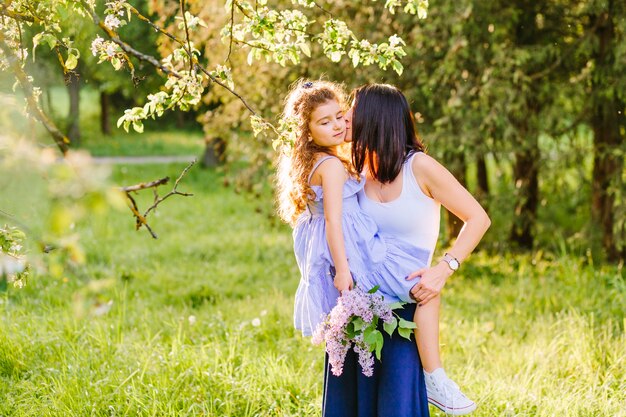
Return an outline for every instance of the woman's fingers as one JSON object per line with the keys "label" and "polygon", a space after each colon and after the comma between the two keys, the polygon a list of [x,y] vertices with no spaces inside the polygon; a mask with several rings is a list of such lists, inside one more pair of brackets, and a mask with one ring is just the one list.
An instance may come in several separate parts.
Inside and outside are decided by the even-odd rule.
{"label": "woman's fingers", "polygon": [[423,300],[428,294],[428,292],[426,289],[419,287],[416,292],[412,292],[413,296],[414,299],[419,302]]}
{"label": "woman's fingers", "polygon": [[406,277],[406,280],[411,280],[416,278],[421,277],[425,270],[425,268],[422,268],[410,274]]}
{"label": "woman's fingers", "polygon": [[410,291],[413,297],[418,303],[422,304],[437,296],[438,292],[434,289],[422,286],[416,286]]}
{"label": "woman's fingers", "polygon": [[432,293],[430,294],[429,294],[420,302],[419,303],[420,306],[422,306],[429,302],[430,301],[434,298],[436,297],[436,293]]}

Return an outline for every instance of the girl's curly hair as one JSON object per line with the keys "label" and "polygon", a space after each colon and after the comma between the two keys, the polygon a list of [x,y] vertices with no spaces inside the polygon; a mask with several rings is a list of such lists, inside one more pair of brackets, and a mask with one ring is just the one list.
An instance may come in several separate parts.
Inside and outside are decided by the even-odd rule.
{"label": "girl's curly hair", "polygon": [[302,79],[294,83],[286,98],[282,118],[295,118],[298,122],[296,133],[296,139],[292,149],[282,149],[279,154],[277,165],[277,211],[282,220],[293,225],[299,216],[305,209],[308,202],[313,200],[315,194],[309,183],[309,176],[316,160],[316,154],[323,153],[338,157],[352,176],[358,177],[349,161],[344,157],[333,153],[329,148],[320,146],[309,140],[310,134],[309,126],[312,112],[319,106],[335,99],[343,109],[345,105],[345,93],[341,85],[327,81],[313,81]]}

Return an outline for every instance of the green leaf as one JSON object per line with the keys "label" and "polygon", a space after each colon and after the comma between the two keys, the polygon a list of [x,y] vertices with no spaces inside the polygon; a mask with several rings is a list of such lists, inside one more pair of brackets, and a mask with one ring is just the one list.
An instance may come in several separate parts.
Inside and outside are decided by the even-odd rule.
{"label": "green leaf", "polygon": [[398,323],[396,318],[394,317],[390,323],[384,323],[383,326],[384,330],[391,336],[396,328],[397,328]]}
{"label": "green leaf", "polygon": [[113,57],[111,60],[111,63],[115,70],[117,70],[121,69],[122,65],[122,61],[118,58],[117,57]]}
{"label": "green leaf", "polygon": [[368,291],[369,294],[372,294],[376,292],[380,287],[381,286],[377,285],[375,286]]}
{"label": "green leaf", "polygon": [[399,327],[398,330],[399,335],[409,340],[410,340],[411,336],[412,332],[413,333],[411,329]]}
{"label": "green leaf", "polygon": [[377,359],[380,360],[381,358],[381,353],[384,342],[383,334],[378,331],[377,331],[376,335],[375,350],[375,354]]}
{"label": "green leaf", "polygon": [[345,332],[346,336],[350,339],[354,339],[354,338],[356,335],[354,322],[350,322],[346,325]]}
{"label": "green leaf", "polygon": [[399,326],[400,328],[411,329],[416,329],[417,327],[417,325],[412,321],[408,321],[402,318],[399,318]]}
{"label": "green leaf", "polygon": [[366,324],[365,321],[360,317],[356,317],[358,318],[353,319],[351,323],[349,324],[352,324],[355,331],[359,331],[359,332],[364,329]]}
{"label": "green leaf", "polygon": [[393,68],[398,75],[402,75],[403,71],[403,66],[398,60],[394,60],[392,64]]}
{"label": "green leaf", "polygon": [[134,121],[133,124],[133,129],[138,133],[143,133],[144,129],[144,126],[142,122],[140,121]]}
{"label": "green leaf", "polygon": [[370,351],[374,350],[376,347],[377,342],[379,338],[382,340],[382,333],[378,330],[374,328],[368,327],[364,333],[364,337],[363,338],[364,342],[368,344],[370,348]]}
{"label": "green leaf", "polygon": [[372,333],[377,330],[372,326],[370,325],[364,329],[363,336],[363,340],[370,348],[372,343],[373,343],[375,338],[372,334]]}
{"label": "green leaf", "polygon": [[49,33],[45,33],[47,34],[43,34],[41,41],[46,42],[51,50],[55,48],[57,44],[57,38],[53,35]]}
{"label": "green leaf", "polygon": [[69,54],[67,59],[64,64],[67,70],[71,70],[75,69],[78,64],[78,60],[76,55],[72,54]]}
{"label": "green leaf", "polygon": [[394,310],[402,307],[407,303],[400,302],[397,302],[389,304],[389,308],[392,310]]}
{"label": "green leaf", "polygon": [[301,45],[300,43],[300,48],[303,54],[307,56],[307,57],[311,57],[311,52],[310,47],[308,43],[302,43]]}

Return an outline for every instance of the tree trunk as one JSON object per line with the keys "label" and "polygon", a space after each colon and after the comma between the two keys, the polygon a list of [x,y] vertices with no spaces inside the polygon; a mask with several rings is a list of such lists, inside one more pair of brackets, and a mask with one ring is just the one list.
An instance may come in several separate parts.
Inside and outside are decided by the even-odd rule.
{"label": "tree trunk", "polygon": [[480,201],[484,201],[489,195],[488,173],[487,170],[485,157],[482,154],[477,156],[476,162],[477,166],[477,174],[476,172],[477,180],[477,195]]}
{"label": "tree trunk", "polygon": [[594,160],[592,184],[592,211],[594,222],[599,225],[602,233],[602,243],[603,249],[609,261],[618,261],[619,255],[614,228],[615,223],[614,212],[616,186],[622,171],[623,163],[623,158],[612,151],[622,147],[622,139],[619,133],[619,125],[616,117],[618,108],[615,104],[615,100],[607,100],[602,103],[596,103],[592,118],[594,137]]}
{"label": "tree trunk", "polygon": [[80,114],[80,79],[79,74],[73,71],[70,71],[65,78],[66,85],[68,90],[70,108],[69,106],[68,123],[68,138],[70,139],[71,145],[75,147],[80,145],[80,128],[79,124]]}
{"label": "tree trunk", "polygon": [[100,93],[100,109],[101,107],[100,122],[101,132],[105,135],[111,135],[110,119],[109,96],[106,92],[102,91]]}
{"label": "tree trunk", "polygon": [[[515,160],[513,164],[513,178],[515,189],[515,203],[510,232],[510,242],[519,248],[531,250],[534,244],[537,213],[540,198],[539,193],[539,174],[541,154],[539,148],[539,135],[543,128],[541,117],[543,108],[550,105],[551,98],[542,91],[548,90],[551,82],[547,77],[536,79],[523,77],[516,81],[513,76],[513,85],[517,86],[518,90],[509,116],[517,135],[515,142]],[[537,15],[546,7],[544,3],[527,0],[522,0],[515,3],[520,13],[517,20],[515,36],[515,45],[525,53],[534,56],[523,64],[522,69],[526,75],[535,74],[545,69],[545,63],[542,52],[550,35],[546,31],[530,29],[537,27],[536,23]]]}
{"label": "tree trunk", "polygon": [[45,92],[46,102],[47,112],[52,119],[55,119],[55,110],[52,103],[53,102],[52,97],[52,91],[51,87],[47,82],[45,85]]}
{"label": "tree trunk", "polygon": [[214,167],[220,165],[224,162],[225,157],[226,143],[222,138],[219,137],[215,138],[205,138],[205,150],[201,162],[201,166],[205,168]]}
{"label": "tree trunk", "polygon": [[181,111],[177,111],[175,112],[176,118],[176,127],[179,129],[183,129],[185,126],[185,114]]}
{"label": "tree trunk", "polygon": [[537,137],[526,136],[526,147],[521,149],[515,155],[515,160],[513,170],[513,174],[516,191],[516,201],[513,220],[511,229],[510,238],[518,247],[526,249],[532,249],[534,242],[534,228],[536,221],[539,196],[538,184],[539,174],[539,162],[540,154]]}
{"label": "tree trunk", "polygon": [[618,248],[615,227],[615,194],[620,183],[623,166],[623,156],[615,152],[622,149],[624,140],[620,132],[620,115],[624,105],[617,96],[615,89],[611,85],[615,76],[612,70],[614,63],[614,50],[616,46],[614,22],[611,13],[614,3],[610,1],[608,7],[608,11],[595,18],[601,20],[595,33],[598,43],[595,53],[595,69],[597,73],[592,79],[593,93],[593,106],[591,118],[591,122],[594,135],[594,159],[592,183],[592,214],[594,222],[600,228],[602,235],[602,247],[609,261],[618,261],[622,252]]}
{"label": "tree trunk", "polygon": [[[446,159],[449,170],[458,181],[466,188],[466,158],[464,153],[450,153]],[[465,223],[452,213],[448,211],[447,214],[446,231],[447,229],[448,242],[450,242],[457,237]]]}

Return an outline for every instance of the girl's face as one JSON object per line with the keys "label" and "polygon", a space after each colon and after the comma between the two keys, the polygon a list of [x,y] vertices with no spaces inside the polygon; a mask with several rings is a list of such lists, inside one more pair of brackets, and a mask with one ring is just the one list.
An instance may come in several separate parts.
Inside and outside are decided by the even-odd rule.
{"label": "girl's face", "polygon": [[345,114],[344,119],[345,119],[346,127],[346,135],[344,141],[347,142],[352,142],[352,121],[354,109],[354,102],[352,105]]}
{"label": "girl's face", "polygon": [[311,118],[309,124],[309,129],[312,141],[319,146],[328,147],[334,147],[343,143],[346,136],[346,123],[344,119],[344,113],[336,100],[329,100],[315,109],[311,114]]}

